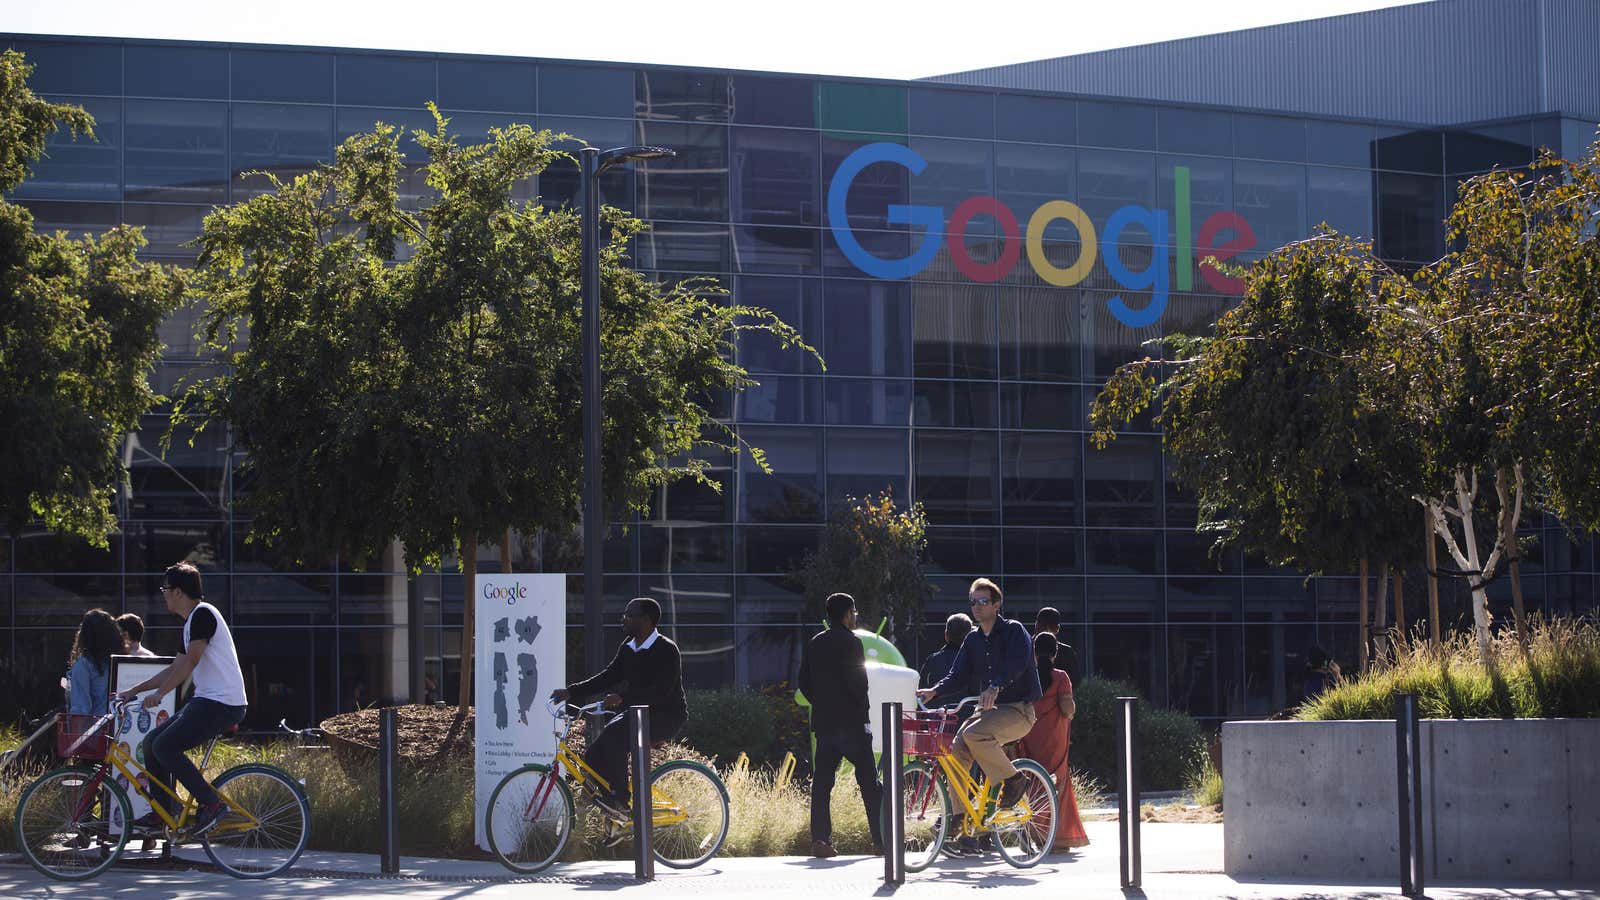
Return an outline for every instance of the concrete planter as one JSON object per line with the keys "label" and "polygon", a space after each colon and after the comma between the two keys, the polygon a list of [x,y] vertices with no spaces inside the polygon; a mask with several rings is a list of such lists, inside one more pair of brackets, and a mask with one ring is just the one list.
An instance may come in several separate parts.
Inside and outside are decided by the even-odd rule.
{"label": "concrete planter", "polygon": [[[1429,879],[1468,879],[1504,884],[1516,879],[1600,882],[1600,720],[1426,720],[1421,723],[1424,859]],[[1225,812],[1225,870],[1229,875],[1257,877],[1332,876],[1386,881],[1399,878],[1395,728],[1392,720],[1316,722],[1229,722],[1222,729]]]}

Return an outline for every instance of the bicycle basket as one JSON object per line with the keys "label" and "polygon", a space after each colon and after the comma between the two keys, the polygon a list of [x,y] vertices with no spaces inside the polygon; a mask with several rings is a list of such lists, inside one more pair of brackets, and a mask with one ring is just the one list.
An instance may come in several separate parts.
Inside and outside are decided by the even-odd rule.
{"label": "bicycle basket", "polygon": [[953,713],[919,711],[904,714],[902,719],[903,745],[905,753],[922,757],[935,757],[948,752],[960,724]]}
{"label": "bicycle basket", "polygon": [[57,725],[55,750],[58,757],[63,758],[73,757],[81,759],[98,761],[104,759],[110,743],[109,725],[84,739],[84,734],[93,732],[96,725],[103,717],[91,714],[62,714]]}

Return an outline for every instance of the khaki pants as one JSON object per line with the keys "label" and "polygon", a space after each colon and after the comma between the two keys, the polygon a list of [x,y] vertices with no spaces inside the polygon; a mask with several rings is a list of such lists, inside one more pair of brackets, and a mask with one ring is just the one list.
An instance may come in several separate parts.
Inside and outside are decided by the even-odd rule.
{"label": "khaki pants", "polygon": [[1016,770],[1004,751],[1004,745],[1025,737],[1031,729],[1036,719],[1034,707],[1030,701],[997,705],[991,709],[978,712],[961,726],[952,744],[952,750],[955,756],[966,764],[976,761],[992,784],[1016,774]]}

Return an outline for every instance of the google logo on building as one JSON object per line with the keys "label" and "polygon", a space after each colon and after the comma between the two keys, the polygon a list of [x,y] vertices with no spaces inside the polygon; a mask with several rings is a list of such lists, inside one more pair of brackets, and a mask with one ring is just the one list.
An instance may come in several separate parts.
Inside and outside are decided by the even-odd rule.
{"label": "google logo on building", "polygon": [[[1174,171],[1175,247],[1166,245],[1169,211],[1128,204],[1112,212],[1099,233],[1082,208],[1066,199],[1045,202],[1029,216],[1024,240],[1016,214],[993,196],[975,196],[960,203],[945,222],[943,208],[922,205],[892,204],[887,207],[887,221],[923,228],[922,240],[911,254],[901,259],[884,259],[871,254],[861,244],[847,222],[846,199],[856,177],[871,164],[898,164],[915,177],[927,167],[927,161],[912,149],[899,144],[882,142],[864,145],[845,158],[830,182],[827,205],[830,227],[842,252],[860,271],[879,279],[900,280],[914,277],[934,260],[947,233],[956,236],[948,248],[953,263],[964,276],[976,282],[995,282],[1006,276],[1019,262],[1024,245],[1032,268],[1045,283],[1066,288],[1082,282],[1092,270],[1097,254],[1103,251],[1107,273],[1126,291],[1150,291],[1150,302],[1135,310],[1118,295],[1107,301],[1113,317],[1129,327],[1140,328],[1157,323],[1168,303],[1171,255],[1177,253],[1176,288],[1180,291],[1192,290],[1195,259],[1214,258],[1223,262],[1255,246],[1256,236],[1244,218],[1231,211],[1217,211],[1202,223],[1196,236],[1192,230],[1189,169],[1178,165]],[[961,237],[971,219],[983,214],[995,218],[1005,236],[1000,255],[991,263],[973,261]],[[1046,256],[1043,237],[1046,227],[1058,220],[1069,222],[1079,234],[1080,252],[1071,266],[1059,267]],[[1145,270],[1131,271],[1120,257],[1119,244],[1129,226],[1140,226],[1160,250]],[[1208,266],[1201,266],[1200,275],[1215,291],[1232,294],[1242,293],[1243,283]],[[1233,236],[1220,245],[1216,241],[1227,231]]]}

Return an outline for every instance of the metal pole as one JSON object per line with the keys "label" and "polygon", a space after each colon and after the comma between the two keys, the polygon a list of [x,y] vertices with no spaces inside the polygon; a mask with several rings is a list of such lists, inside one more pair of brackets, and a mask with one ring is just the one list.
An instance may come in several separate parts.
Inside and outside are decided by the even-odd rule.
{"label": "metal pole", "polygon": [[1420,732],[1415,695],[1407,693],[1396,697],[1395,723],[1396,727],[1397,801],[1402,894],[1406,896],[1422,896],[1424,889],[1423,845],[1421,822]]}
{"label": "metal pole", "polygon": [[882,705],[882,752],[881,761],[883,790],[881,812],[884,820],[880,830],[885,858],[884,881],[888,884],[899,885],[905,882],[905,864],[903,762],[902,703],[885,701]]}
{"label": "metal pole", "polygon": [[635,876],[638,881],[651,881],[654,877],[654,865],[652,841],[653,809],[650,776],[649,708],[643,704],[630,707],[627,713],[631,744],[632,798]]}
{"label": "metal pole", "polygon": [[596,671],[604,665],[603,617],[603,548],[605,533],[601,463],[600,280],[598,225],[598,165],[600,150],[587,146],[580,151],[582,192],[581,243],[582,267],[582,399],[584,472],[583,490],[585,657],[587,671]]}
{"label": "metal pole", "polygon": [[1121,774],[1119,796],[1119,833],[1121,874],[1121,888],[1140,888],[1142,880],[1141,868],[1139,784],[1137,774],[1137,697],[1119,697],[1123,712],[1119,740],[1119,766]]}
{"label": "metal pole", "polygon": [[378,771],[380,810],[380,870],[382,874],[397,874],[399,870],[398,825],[398,807],[396,791],[397,723],[396,710],[392,707],[380,709],[380,725]]}

